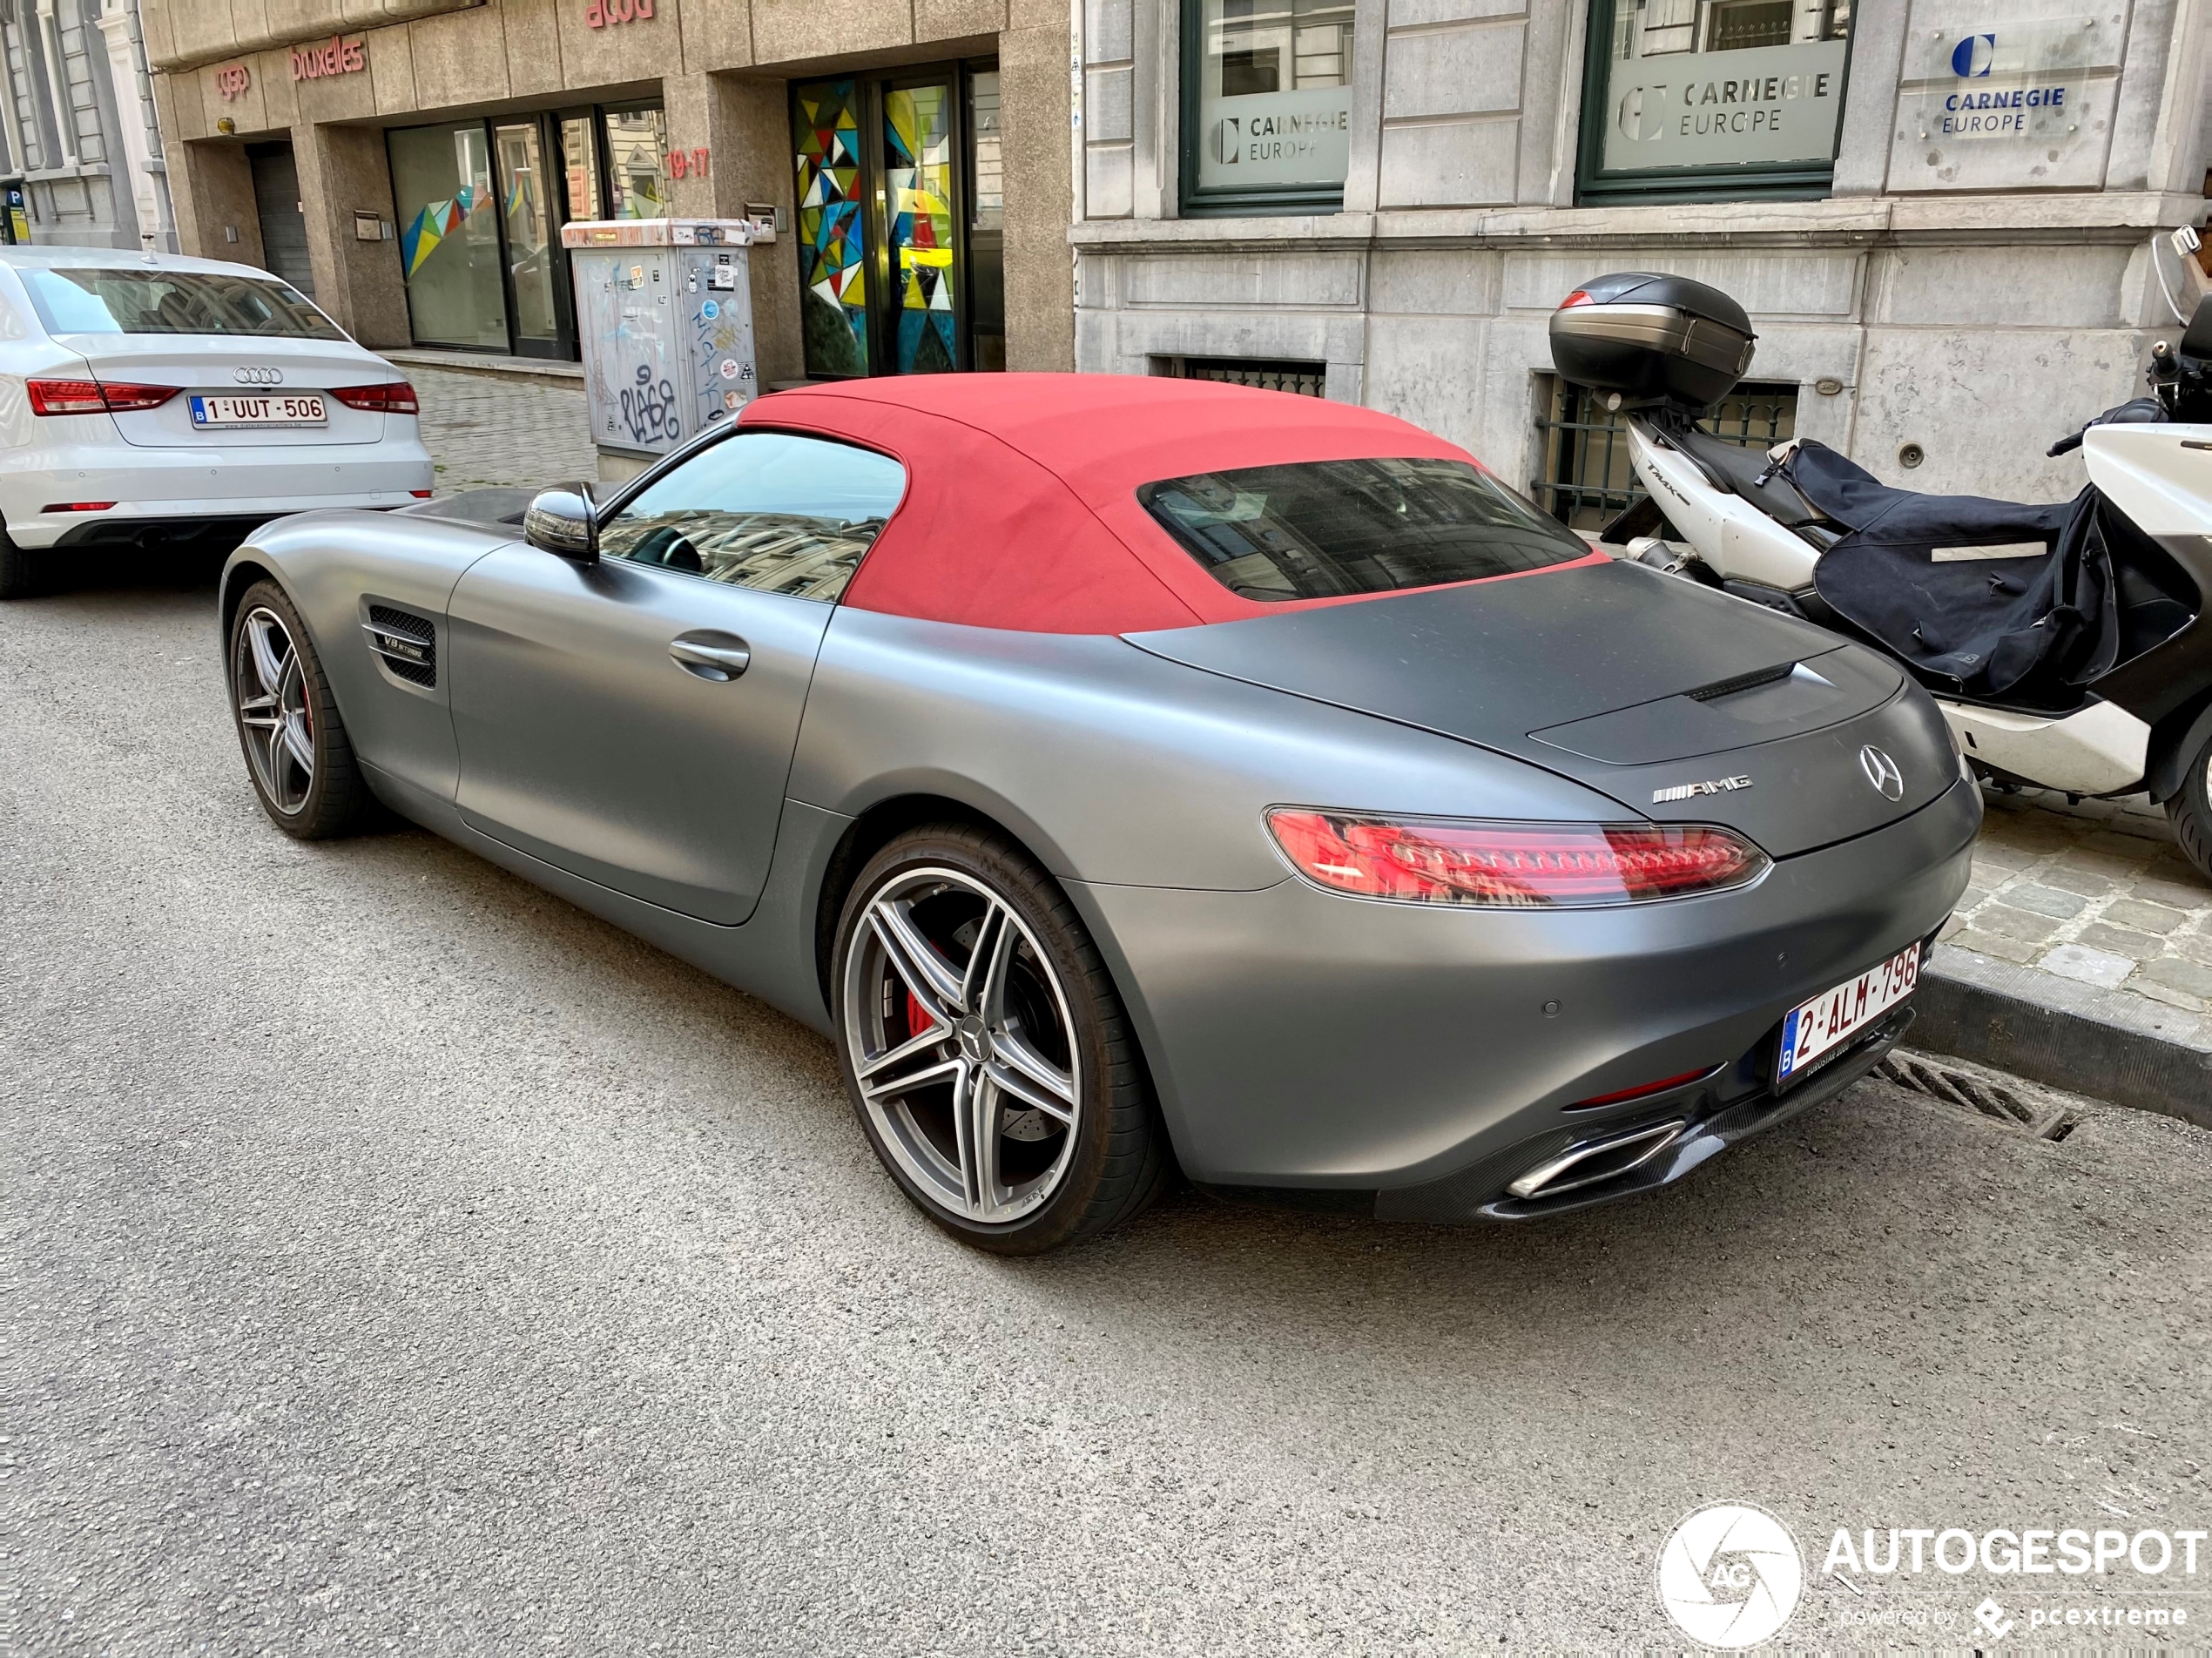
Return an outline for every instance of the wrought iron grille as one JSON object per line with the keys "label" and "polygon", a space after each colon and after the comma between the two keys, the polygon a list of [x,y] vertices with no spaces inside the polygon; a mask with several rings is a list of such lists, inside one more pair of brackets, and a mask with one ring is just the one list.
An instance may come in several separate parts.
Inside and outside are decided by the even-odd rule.
{"label": "wrought iron grille", "polygon": [[[1600,407],[1592,393],[1548,374],[1541,378],[1540,401],[1546,413],[1537,419],[1541,475],[1532,481],[1531,493],[1544,509],[1573,529],[1595,531],[1647,494],[1632,475],[1625,419]],[[1795,385],[1748,383],[1738,387],[1697,424],[1714,435],[1748,447],[1766,448],[1793,435],[1798,389]]]}
{"label": "wrought iron grille", "polygon": [[1170,376],[1220,381],[1320,398],[1325,395],[1325,364],[1291,361],[1177,357],[1166,360]]}

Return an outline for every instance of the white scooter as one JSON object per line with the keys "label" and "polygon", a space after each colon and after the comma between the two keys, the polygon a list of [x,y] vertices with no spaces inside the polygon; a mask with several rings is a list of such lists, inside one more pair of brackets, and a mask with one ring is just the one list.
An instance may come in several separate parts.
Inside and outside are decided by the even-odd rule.
{"label": "white scooter", "polygon": [[[2204,298],[2176,350],[2160,341],[2148,374],[2155,395],[2110,411],[2052,451],[2082,447],[2093,489],[2070,506],[2037,508],[1891,490],[1832,452],[1792,441],[1764,452],[1716,438],[1695,424],[1749,369],[1754,339],[1746,313],[1723,293],[1685,279],[1628,273],[1586,284],[1555,311],[1550,334],[1560,373],[1626,414],[1633,469],[1649,494],[1607,527],[1601,542],[1623,556],[1836,629],[1894,656],[1933,694],[1973,768],[2000,784],[2030,784],[2082,798],[2147,793],[2163,805],[2190,859],[2212,877],[2212,294]],[[2051,609],[2000,646],[2014,666],[2040,650],[2047,657],[2009,681],[1985,650],[2046,587],[2058,596]]]}

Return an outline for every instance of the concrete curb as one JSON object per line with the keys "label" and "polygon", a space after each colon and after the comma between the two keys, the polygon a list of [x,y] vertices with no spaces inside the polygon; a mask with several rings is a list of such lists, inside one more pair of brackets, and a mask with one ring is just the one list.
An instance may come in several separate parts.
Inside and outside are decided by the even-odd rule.
{"label": "concrete curb", "polygon": [[2212,1129],[2212,1018],[2171,1009],[2135,996],[2074,981],[1948,946],[1938,946],[1914,1000],[1919,1015],[1912,1034],[1914,1048],[1988,1065],[2048,1086],[2178,1118]]}
{"label": "concrete curb", "polygon": [[491,378],[551,383],[582,390],[585,375],[580,364],[526,358],[415,348],[392,348],[379,353],[395,365]]}

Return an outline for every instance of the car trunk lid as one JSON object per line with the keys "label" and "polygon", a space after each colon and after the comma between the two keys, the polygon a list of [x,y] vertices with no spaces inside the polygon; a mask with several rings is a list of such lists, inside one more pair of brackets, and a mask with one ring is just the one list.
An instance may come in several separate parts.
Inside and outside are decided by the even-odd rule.
{"label": "car trunk lid", "polygon": [[[180,394],[153,409],[121,411],[113,416],[124,441],[138,447],[239,448],[374,443],[384,436],[385,414],[349,408],[327,394],[334,388],[390,383],[401,378],[397,372],[349,342],[239,334],[158,334],[57,335],[57,342],[84,356],[102,381],[179,387]],[[327,424],[228,427],[213,429],[195,428],[191,414],[192,396],[253,396],[322,391]]]}
{"label": "car trunk lid", "polygon": [[[1803,622],[1627,563],[1614,563],[1340,604],[1307,606],[1252,620],[1125,636],[1129,643],[1171,661],[1450,736],[1533,763],[1604,792],[1641,818],[1727,824],[1779,858],[1865,833],[1932,801],[1959,777],[1939,716],[1888,660]],[[1860,754],[1868,746],[1890,758],[1898,778]],[[1393,802],[1325,801],[1305,805],[1375,808]]]}

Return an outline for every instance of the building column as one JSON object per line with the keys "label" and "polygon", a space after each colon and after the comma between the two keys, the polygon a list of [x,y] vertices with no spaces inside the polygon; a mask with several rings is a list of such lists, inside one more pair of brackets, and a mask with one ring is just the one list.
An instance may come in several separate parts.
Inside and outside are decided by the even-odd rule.
{"label": "building column", "polygon": [[318,125],[293,128],[293,142],[318,304],[362,344],[371,348],[407,347],[413,341],[397,240],[361,241],[355,231],[355,212],[374,212],[381,224],[395,222],[395,212],[384,135],[379,128]]}
{"label": "building column", "polygon": [[1074,199],[1069,99],[1069,26],[1066,9],[1015,1],[999,44],[1005,199],[1003,218],[1007,361],[1008,370],[1072,371],[1075,366],[1074,262],[1069,236]]}
{"label": "building column", "polygon": [[[266,266],[251,171],[242,144],[219,140],[200,140],[171,146],[172,158],[180,164],[179,172],[172,174],[172,204],[178,213],[179,240],[183,251],[193,256],[256,266]],[[233,230],[239,239],[229,239]]]}
{"label": "building column", "polygon": [[[743,218],[752,206],[773,206],[785,227],[775,244],[757,247],[748,257],[758,379],[763,388],[804,375],[794,238],[796,220],[787,84],[780,80],[740,78],[733,75],[701,73],[664,80],[671,152],[684,152],[685,177],[671,180],[671,209],[681,216]],[[707,169],[702,176],[693,163],[693,152],[707,151]]]}

